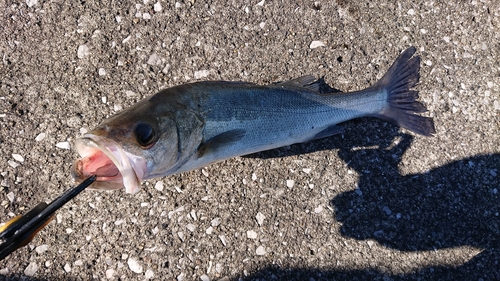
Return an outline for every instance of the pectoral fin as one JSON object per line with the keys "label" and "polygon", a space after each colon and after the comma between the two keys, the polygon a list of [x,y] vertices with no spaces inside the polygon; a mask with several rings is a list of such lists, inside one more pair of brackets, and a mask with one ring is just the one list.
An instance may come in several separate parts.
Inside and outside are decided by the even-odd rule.
{"label": "pectoral fin", "polygon": [[214,153],[219,150],[224,149],[224,147],[240,140],[243,138],[246,132],[244,129],[234,129],[217,135],[206,141],[202,142],[198,148],[198,157],[202,157],[209,153]]}

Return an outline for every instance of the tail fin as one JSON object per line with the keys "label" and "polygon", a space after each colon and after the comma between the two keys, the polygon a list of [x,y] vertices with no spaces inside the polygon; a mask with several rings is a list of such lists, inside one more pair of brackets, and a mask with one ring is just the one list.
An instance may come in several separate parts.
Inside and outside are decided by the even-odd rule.
{"label": "tail fin", "polygon": [[395,61],[387,72],[373,87],[387,91],[387,99],[388,105],[379,113],[378,117],[391,121],[403,128],[425,136],[430,136],[435,133],[434,124],[433,119],[415,114],[428,111],[423,104],[417,101],[418,97],[418,91],[411,90],[419,81],[420,60],[419,56],[412,57],[416,50],[416,47],[410,47],[403,52]]}

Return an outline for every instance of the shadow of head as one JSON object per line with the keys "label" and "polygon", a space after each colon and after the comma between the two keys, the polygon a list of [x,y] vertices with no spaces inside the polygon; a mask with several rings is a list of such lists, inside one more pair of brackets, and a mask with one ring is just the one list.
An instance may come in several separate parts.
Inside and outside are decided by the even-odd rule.
{"label": "shadow of head", "polygon": [[335,210],[335,218],[342,223],[341,233],[346,236],[358,239],[373,239],[388,247],[404,251],[430,250],[467,245],[481,247],[497,247],[497,240],[500,233],[500,196],[499,191],[500,187],[499,172],[500,154],[480,155],[455,161],[421,174],[404,175],[399,174],[398,165],[402,156],[414,139],[408,135],[399,135],[400,140],[391,146],[359,149],[341,149],[338,156],[359,173],[359,188],[336,196],[331,203]]}

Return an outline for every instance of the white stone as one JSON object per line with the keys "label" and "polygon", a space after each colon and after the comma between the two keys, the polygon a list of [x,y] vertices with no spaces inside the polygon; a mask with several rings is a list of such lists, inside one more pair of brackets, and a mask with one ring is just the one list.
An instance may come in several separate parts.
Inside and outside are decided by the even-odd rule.
{"label": "white stone", "polygon": [[256,216],[256,219],[260,227],[261,225],[262,227],[263,221],[264,223],[265,216],[260,212],[258,212]]}
{"label": "white stone", "polygon": [[415,15],[415,10],[413,9],[409,9],[407,12],[408,15]]}
{"label": "white stone", "polygon": [[286,180],[286,183],[287,187],[292,188],[294,185],[294,180]]}
{"label": "white stone", "polygon": [[108,279],[112,279],[114,274],[114,269],[107,269],[105,275],[106,273],[106,278]]}
{"label": "white stone", "polygon": [[251,175],[252,181],[258,180],[257,179],[257,175],[254,173],[252,173],[252,177]]}
{"label": "white stone", "polygon": [[210,278],[206,275],[204,274],[200,276],[200,279],[203,281],[210,281]]}
{"label": "white stone", "polygon": [[0,275],[7,275],[9,273],[9,269],[6,267],[7,268],[0,269]]}
{"label": "white stone", "polygon": [[139,274],[143,272],[143,268],[141,264],[135,259],[131,258],[130,257],[127,261],[127,263],[131,271],[133,271],[135,273]]}
{"label": "white stone", "polygon": [[122,106],[120,104],[117,104],[113,105],[113,109],[116,113],[117,112],[122,110]]}
{"label": "white stone", "polygon": [[168,74],[169,70],[170,72],[171,67],[171,66],[172,65],[168,64],[162,69],[162,73],[167,74]]}
{"label": "white stone", "polygon": [[83,261],[82,260],[78,260],[74,262],[74,265],[78,266],[82,266],[83,265]]}
{"label": "white stone", "polygon": [[184,232],[179,232],[177,233],[180,240],[183,241],[185,240],[185,237]]}
{"label": "white stone", "polygon": [[155,189],[161,192],[163,191],[164,187],[164,186],[163,182],[160,181],[156,183],[154,187]]}
{"label": "white stone", "polygon": [[213,226],[212,228],[211,226],[206,229],[206,234],[210,234],[208,235],[212,234],[213,230]]}
{"label": "white stone", "polygon": [[38,0],[26,0],[26,3],[28,7],[33,7],[33,6],[38,4]]}
{"label": "white stone", "polygon": [[126,37],[125,39],[123,39],[122,43],[127,43],[131,38],[131,36]]}
{"label": "white stone", "polygon": [[46,135],[45,133],[41,133],[37,135],[35,139],[35,141],[36,141],[38,142],[43,140],[46,136]]}
{"label": "white stone", "polygon": [[101,76],[105,76],[106,74],[106,70],[103,68],[99,68],[98,70],[98,74]]}
{"label": "white stone", "polygon": [[108,97],[104,96],[100,99],[102,99],[102,102],[106,104],[107,102],[107,98]]}
{"label": "white stone", "polygon": [[311,48],[309,49],[314,49],[320,47],[326,46],[325,42],[323,41],[317,40],[315,40],[311,42],[309,47]]}
{"label": "white stone", "polygon": [[49,247],[48,245],[44,244],[42,245],[40,245],[35,248],[35,251],[39,254],[41,254],[47,251]]}
{"label": "white stone", "polygon": [[221,221],[222,221],[220,217],[216,217],[218,218],[214,218],[211,222],[211,225],[214,227],[216,227],[220,225]]}
{"label": "white stone", "polygon": [[263,246],[259,246],[256,250],[256,254],[260,256],[263,255],[267,254],[266,253],[266,251],[264,247]]}
{"label": "white stone", "polygon": [[159,12],[162,11],[162,6],[160,2],[158,2],[154,4],[154,10],[155,12]]}
{"label": "white stone", "polygon": [[323,207],[320,205],[314,209],[314,212],[317,213],[321,213],[323,211]]}
{"label": "white stone", "polygon": [[182,4],[178,2],[175,3],[175,8],[181,8],[182,6]]}
{"label": "white stone", "polygon": [[116,16],[115,19],[117,23],[120,23],[122,19],[120,16]]}
{"label": "white stone", "polygon": [[256,239],[257,237],[257,233],[255,231],[251,230],[250,230],[248,231],[247,232],[247,238],[252,239]]}
{"label": "white stone", "polygon": [[147,64],[152,65],[160,65],[162,62],[160,57],[155,53],[154,53],[152,54],[151,54],[147,62]]}
{"label": "white stone", "polygon": [[199,79],[207,77],[210,73],[210,71],[208,70],[198,70],[200,71],[195,71],[194,73],[194,77],[195,79]]}
{"label": "white stone", "polygon": [[227,241],[224,235],[220,235],[219,238],[224,246],[228,245],[227,244]]}
{"label": "white stone", "polygon": [[265,2],[265,0],[263,0],[259,2],[255,5],[260,6],[264,6]]}
{"label": "white stone", "polygon": [[151,15],[148,13],[144,13],[143,15],[142,13],[142,18],[146,20],[150,20],[151,19]]}
{"label": "white stone", "polygon": [[71,271],[71,267],[67,262],[64,267],[64,269],[66,272],[70,272]]}
{"label": "white stone", "polygon": [[81,59],[89,55],[89,49],[87,45],[80,45],[77,50],[77,57]]}
{"label": "white stone", "polygon": [[56,144],[56,147],[63,149],[65,149],[69,150],[71,148],[69,142],[60,142]]}
{"label": "white stone", "polygon": [[145,278],[148,279],[150,279],[154,277],[154,273],[151,269],[147,269],[149,270],[146,270],[145,274]]}
{"label": "white stone", "polygon": [[15,194],[13,192],[9,192],[7,195],[7,197],[9,200],[9,201],[13,203],[15,199]]}
{"label": "white stone", "polygon": [[8,160],[7,162],[11,167],[16,168],[21,165],[15,161],[11,160]]}
{"label": "white stone", "polygon": [[307,174],[309,174],[311,171],[311,169],[309,168],[304,168],[302,171]]}
{"label": "white stone", "polygon": [[14,159],[15,160],[19,162],[24,162],[24,159],[22,155],[18,154],[12,154],[12,156]]}
{"label": "white stone", "polygon": [[25,275],[30,276],[34,276],[37,270],[38,270],[38,266],[37,263],[33,262],[32,262],[25,268],[24,273]]}
{"label": "white stone", "polygon": [[192,232],[194,232],[196,228],[197,227],[193,224],[188,224],[187,223],[186,228]]}

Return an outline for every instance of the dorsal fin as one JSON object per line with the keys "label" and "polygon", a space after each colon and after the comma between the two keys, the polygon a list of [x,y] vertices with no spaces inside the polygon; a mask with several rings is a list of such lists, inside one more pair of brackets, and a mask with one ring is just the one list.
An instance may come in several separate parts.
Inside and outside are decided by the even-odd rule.
{"label": "dorsal fin", "polygon": [[310,75],[306,75],[301,77],[300,77],[287,81],[281,82],[276,84],[276,86],[285,86],[303,88],[316,92],[319,92],[319,83],[316,83],[316,79],[314,76]]}

